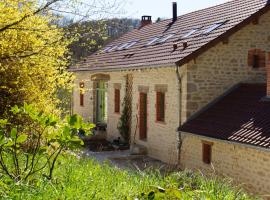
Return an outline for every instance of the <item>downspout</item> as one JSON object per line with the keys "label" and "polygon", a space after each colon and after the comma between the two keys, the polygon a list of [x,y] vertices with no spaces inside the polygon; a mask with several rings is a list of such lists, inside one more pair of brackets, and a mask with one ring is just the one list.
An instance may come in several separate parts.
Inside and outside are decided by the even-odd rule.
{"label": "downspout", "polygon": [[181,154],[182,140],[182,136],[180,130],[179,132],[179,127],[180,129],[182,123],[181,120],[181,113],[182,97],[182,79],[180,75],[179,68],[178,64],[177,66],[176,64],[176,74],[178,82],[178,114],[179,120],[178,124],[179,124],[176,131],[177,133],[178,138],[177,153],[177,166],[180,166],[181,162]]}

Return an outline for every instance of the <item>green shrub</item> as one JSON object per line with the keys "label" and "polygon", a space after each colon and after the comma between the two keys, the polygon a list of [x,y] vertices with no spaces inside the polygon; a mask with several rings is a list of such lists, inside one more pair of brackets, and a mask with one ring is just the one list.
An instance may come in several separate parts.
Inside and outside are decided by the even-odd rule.
{"label": "green shrub", "polygon": [[[84,142],[77,136],[78,131],[82,129],[90,131],[93,125],[83,123],[82,118],[77,115],[66,117],[64,121],[52,114],[46,114],[40,111],[33,105],[24,104],[24,106],[20,108],[16,106],[11,109],[12,114],[21,120],[19,124],[11,124],[5,119],[0,119],[0,167],[2,174],[17,182],[23,180],[33,179],[35,175],[38,179],[42,175],[50,180],[52,177],[56,162],[63,151],[76,148]],[[29,124],[21,124],[22,120]]]}

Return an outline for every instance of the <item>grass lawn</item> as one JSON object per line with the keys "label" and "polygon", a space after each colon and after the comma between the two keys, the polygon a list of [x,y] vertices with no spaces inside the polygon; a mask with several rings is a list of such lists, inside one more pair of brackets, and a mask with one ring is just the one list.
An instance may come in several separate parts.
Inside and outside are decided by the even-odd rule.
{"label": "grass lawn", "polygon": [[[0,196],[4,199],[19,199],[28,200],[40,199],[44,200],[48,199],[52,200],[57,199],[61,200],[68,199],[102,199],[109,200],[114,199],[118,200],[125,199],[200,199],[220,199],[224,200],[247,199],[254,199],[238,189],[231,186],[228,181],[220,180],[216,178],[207,178],[201,175],[188,172],[179,172],[164,176],[160,175],[157,171],[139,172],[130,171],[119,169],[112,167],[107,164],[102,165],[90,159],[78,159],[73,156],[67,156],[60,159],[54,175],[54,181],[49,181],[45,179],[35,181],[30,184],[20,184],[8,183],[0,185]],[[166,188],[166,193],[159,193],[156,187]],[[140,195],[144,192],[144,196]]]}

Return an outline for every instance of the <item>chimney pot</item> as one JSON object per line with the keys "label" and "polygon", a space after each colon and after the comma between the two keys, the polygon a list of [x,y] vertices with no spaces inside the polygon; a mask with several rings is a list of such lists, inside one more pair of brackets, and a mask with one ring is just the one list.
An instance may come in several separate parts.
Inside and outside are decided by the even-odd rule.
{"label": "chimney pot", "polygon": [[150,24],[152,24],[152,18],[153,17],[149,16],[144,15],[143,17],[142,15],[141,24],[140,28],[141,28]]}
{"label": "chimney pot", "polygon": [[173,2],[173,15],[172,22],[178,21],[177,20],[177,2]]}

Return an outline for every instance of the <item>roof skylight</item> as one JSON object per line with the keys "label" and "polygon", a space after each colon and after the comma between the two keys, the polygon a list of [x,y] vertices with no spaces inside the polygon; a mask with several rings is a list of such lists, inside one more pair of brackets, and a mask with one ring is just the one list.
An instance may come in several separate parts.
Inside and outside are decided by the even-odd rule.
{"label": "roof skylight", "polygon": [[218,22],[209,27],[209,28],[202,33],[204,35],[208,34],[213,31],[215,30],[226,23],[228,21],[221,21],[223,22]]}
{"label": "roof skylight", "polygon": [[138,41],[137,39],[136,41],[134,41],[130,42],[126,47],[125,45],[125,49],[128,49],[135,45]]}
{"label": "roof skylight", "polygon": [[149,46],[153,44],[158,40],[161,39],[159,37],[155,37],[151,39],[145,46]]}
{"label": "roof skylight", "polygon": [[197,29],[199,28],[195,29],[194,29],[189,32],[183,36],[181,37],[183,38],[187,38],[193,34],[200,29]]}
{"label": "roof skylight", "polygon": [[125,43],[121,45],[116,49],[118,50],[122,50],[126,48],[129,44],[130,43]]}
{"label": "roof skylight", "polygon": [[109,51],[107,50],[109,50],[113,47],[111,46],[105,48],[101,51],[105,53]]}
{"label": "roof skylight", "polygon": [[128,49],[133,46],[139,41],[137,40],[133,40],[135,41],[130,41],[121,45],[117,48],[117,50],[121,50]]}
{"label": "roof skylight", "polygon": [[116,49],[116,47],[117,49],[119,45],[116,45],[114,46],[105,52],[110,52]]}
{"label": "roof skylight", "polygon": [[163,43],[167,41],[169,39],[174,36],[174,34],[170,34],[165,36],[164,36],[157,41],[157,43]]}

